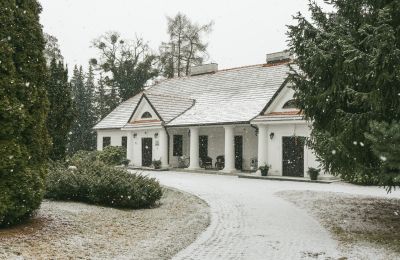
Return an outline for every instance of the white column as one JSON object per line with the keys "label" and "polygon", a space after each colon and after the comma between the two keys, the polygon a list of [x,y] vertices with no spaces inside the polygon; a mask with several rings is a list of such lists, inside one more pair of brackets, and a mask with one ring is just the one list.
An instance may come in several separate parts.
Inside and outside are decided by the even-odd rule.
{"label": "white column", "polygon": [[160,153],[161,167],[163,168],[167,168],[169,167],[168,162],[168,137],[167,133],[165,129],[161,129],[159,133],[159,145]]}
{"label": "white column", "polygon": [[235,161],[234,142],[234,127],[232,126],[224,126],[225,132],[225,166],[223,170],[221,171],[228,173],[234,172],[235,170]]}
{"label": "white column", "polygon": [[267,145],[268,139],[267,130],[267,126],[265,125],[258,125],[258,167],[262,166],[266,164],[267,164]]}
{"label": "white column", "polygon": [[127,131],[127,159],[130,160],[129,165],[132,165],[133,163],[133,132],[129,131],[128,133]]}
{"label": "white column", "polygon": [[190,162],[189,169],[198,169],[200,168],[199,163],[199,128],[197,127],[190,127]]}
{"label": "white column", "polygon": [[102,151],[103,150],[102,148],[103,134],[102,136],[98,130],[97,133],[97,149],[98,151]]}

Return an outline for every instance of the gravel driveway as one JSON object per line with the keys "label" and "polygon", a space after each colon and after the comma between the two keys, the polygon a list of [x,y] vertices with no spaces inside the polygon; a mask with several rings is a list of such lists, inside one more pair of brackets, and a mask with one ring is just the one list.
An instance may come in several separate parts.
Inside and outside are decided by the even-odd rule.
{"label": "gravel driveway", "polygon": [[189,173],[168,171],[170,172],[147,172],[150,176],[158,178],[161,184],[177,188],[194,194],[205,200],[211,206],[211,224],[194,243],[176,255],[174,259],[253,259],[343,259],[352,258],[338,250],[338,242],[333,239],[328,231],[323,228],[320,223],[306,212],[274,194],[279,191],[290,190],[307,190],[340,192],[387,197],[400,197],[399,190],[387,196],[385,190],[374,187],[364,187],[341,183],[325,184],[278,181],[268,181],[249,179],[240,179],[234,176]]}

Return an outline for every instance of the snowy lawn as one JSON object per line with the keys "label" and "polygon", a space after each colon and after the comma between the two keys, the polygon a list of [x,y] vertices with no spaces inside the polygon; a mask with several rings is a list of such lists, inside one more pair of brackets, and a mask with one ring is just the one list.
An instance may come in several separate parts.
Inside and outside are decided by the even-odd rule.
{"label": "snowy lawn", "polygon": [[170,258],[179,251],[193,242],[196,238],[209,224],[209,210],[207,204],[195,196],[169,189],[164,189],[164,194],[158,206],[152,209],[132,210],[122,210],[72,202],[66,202],[44,201],[37,215],[28,223],[7,229],[0,230],[0,259],[7,259],[17,257],[42,259],[77,258],[93,258],[164,259]]}
{"label": "snowy lawn", "polygon": [[332,232],[339,241],[344,252],[348,252],[355,256],[362,258],[369,254],[368,259],[400,259],[400,199],[390,198],[382,198],[359,195],[353,195],[341,193],[310,191],[283,191],[277,193],[277,195],[292,202],[299,207],[304,209],[320,221],[323,226]]}

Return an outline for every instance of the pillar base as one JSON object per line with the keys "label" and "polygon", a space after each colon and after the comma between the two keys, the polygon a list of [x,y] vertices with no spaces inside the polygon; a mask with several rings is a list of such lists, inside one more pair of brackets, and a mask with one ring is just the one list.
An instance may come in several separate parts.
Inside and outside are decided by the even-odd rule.
{"label": "pillar base", "polygon": [[199,167],[190,167],[185,169],[195,171],[197,170],[201,170],[203,168]]}
{"label": "pillar base", "polygon": [[225,169],[220,170],[220,172],[225,173],[235,173],[238,171],[235,169],[227,169],[223,168]]}

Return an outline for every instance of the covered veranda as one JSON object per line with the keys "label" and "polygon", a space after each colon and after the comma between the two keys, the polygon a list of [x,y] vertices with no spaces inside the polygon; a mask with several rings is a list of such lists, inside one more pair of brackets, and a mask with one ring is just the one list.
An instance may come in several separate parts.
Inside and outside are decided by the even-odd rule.
{"label": "covered veranda", "polygon": [[[243,171],[257,171],[257,154],[258,152],[257,129],[249,124],[228,124],[226,125],[212,125],[167,127],[167,131],[169,135],[169,165],[173,168],[179,168],[191,171],[202,171],[226,173],[233,173]],[[181,163],[182,158],[186,158],[188,163],[184,166]],[[221,165],[216,161],[222,157],[225,162]],[[205,157],[212,161],[205,163],[204,164]]]}

